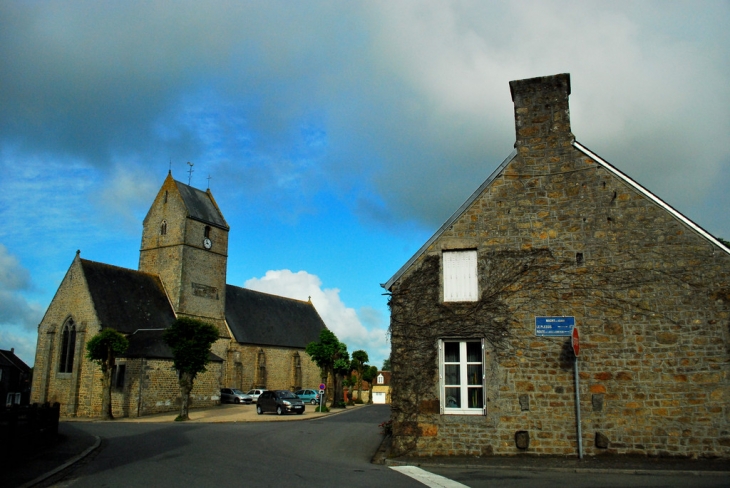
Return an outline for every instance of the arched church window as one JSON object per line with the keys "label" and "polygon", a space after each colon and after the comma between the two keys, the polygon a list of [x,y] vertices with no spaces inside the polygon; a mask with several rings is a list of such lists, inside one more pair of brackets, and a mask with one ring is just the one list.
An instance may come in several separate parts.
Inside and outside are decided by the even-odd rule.
{"label": "arched church window", "polygon": [[73,369],[73,365],[75,352],[76,332],[75,324],[72,318],[69,318],[63,326],[61,336],[61,344],[59,368],[59,373],[71,373]]}
{"label": "arched church window", "polygon": [[166,235],[167,229],[167,224],[166,220],[163,220],[160,227],[160,235]]}
{"label": "arched church window", "polygon": [[294,352],[292,355],[292,371],[293,375],[292,382],[292,390],[297,390],[302,388],[302,375],[301,358],[298,352]]}
{"label": "arched church window", "polygon": [[210,233],[211,227],[209,226],[205,226],[204,233],[204,238],[210,238]]}
{"label": "arched church window", "polygon": [[262,388],[266,388],[266,358],[263,349],[260,349],[257,355],[257,359],[256,378],[255,382],[257,387]]}

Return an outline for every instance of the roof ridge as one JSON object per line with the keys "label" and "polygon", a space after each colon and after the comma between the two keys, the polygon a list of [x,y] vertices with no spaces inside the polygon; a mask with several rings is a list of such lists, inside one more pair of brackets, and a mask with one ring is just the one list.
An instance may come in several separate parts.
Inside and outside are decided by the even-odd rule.
{"label": "roof ridge", "polygon": [[238,289],[269,296],[281,299],[294,301],[306,304],[311,304],[311,301],[307,300],[302,300],[283,296],[272,293],[264,292],[257,290],[247,288],[229,284],[226,284],[227,287],[235,288]]}
{"label": "roof ridge", "polygon": [[99,261],[95,261],[83,258],[79,258],[83,265],[84,262],[95,265],[100,265],[125,271],[136,273],[158,279],[159,275],[145,271],[138,270],[121,266],[105,263]]}

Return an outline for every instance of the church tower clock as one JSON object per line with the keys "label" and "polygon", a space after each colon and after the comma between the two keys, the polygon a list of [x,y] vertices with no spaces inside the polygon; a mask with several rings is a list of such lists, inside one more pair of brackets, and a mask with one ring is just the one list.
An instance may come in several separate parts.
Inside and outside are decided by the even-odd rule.
{"label": "church tower clock", "polygon": [[225,324],[225,294],[229,227],[209,190],[202,191],[177,181],[169,173],[144,220],[139,265],[140,271],[159,275],[162,281],[176,314],[204,320],[218,326],[222,334],[227,336]]}

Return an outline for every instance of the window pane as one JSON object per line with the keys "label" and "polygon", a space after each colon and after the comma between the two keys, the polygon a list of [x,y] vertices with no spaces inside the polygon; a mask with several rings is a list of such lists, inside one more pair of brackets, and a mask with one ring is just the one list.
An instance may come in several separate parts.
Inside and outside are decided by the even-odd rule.
{"label": "window pane", "polygon": [[468,408],[483,408],[483,396],[481,387],[476,388],[470,387],[468,390]]}
{"label": "window pane", "polygon": [[446,408],[461,408],[461,388],[448,387],[445,388],[446,400],[445,404]]}
{"label": "window pane", "polygon": [[467,362],[477,362],[482,363],[482,354],[481,343],[477,342],[469,342],[466,344],[467,348]]}
{"label": "window pane", "polygon": [[458,342],[444,342],[444,361],[448,363],[459,362],[460,360],[460,350]]}
{"label": "window pane", "polygon": [[467,365],[467,376],[468,385],[482,385],[482,364],[476,365]]}
{"label": "window pane", "polygon": [[460,376],[460,369],[459,365],[445,365],[444,371],[445,373],[445,385],[461,385]]}

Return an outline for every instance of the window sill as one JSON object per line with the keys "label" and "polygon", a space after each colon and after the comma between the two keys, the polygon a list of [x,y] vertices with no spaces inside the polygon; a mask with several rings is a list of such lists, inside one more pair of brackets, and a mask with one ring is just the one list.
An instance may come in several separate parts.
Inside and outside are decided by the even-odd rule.
{"label": "window sill", "polygon": [[444,409],[443,415],[463,415],[482,416],[486,415],[486,410],[479,408],[481,409]]}

